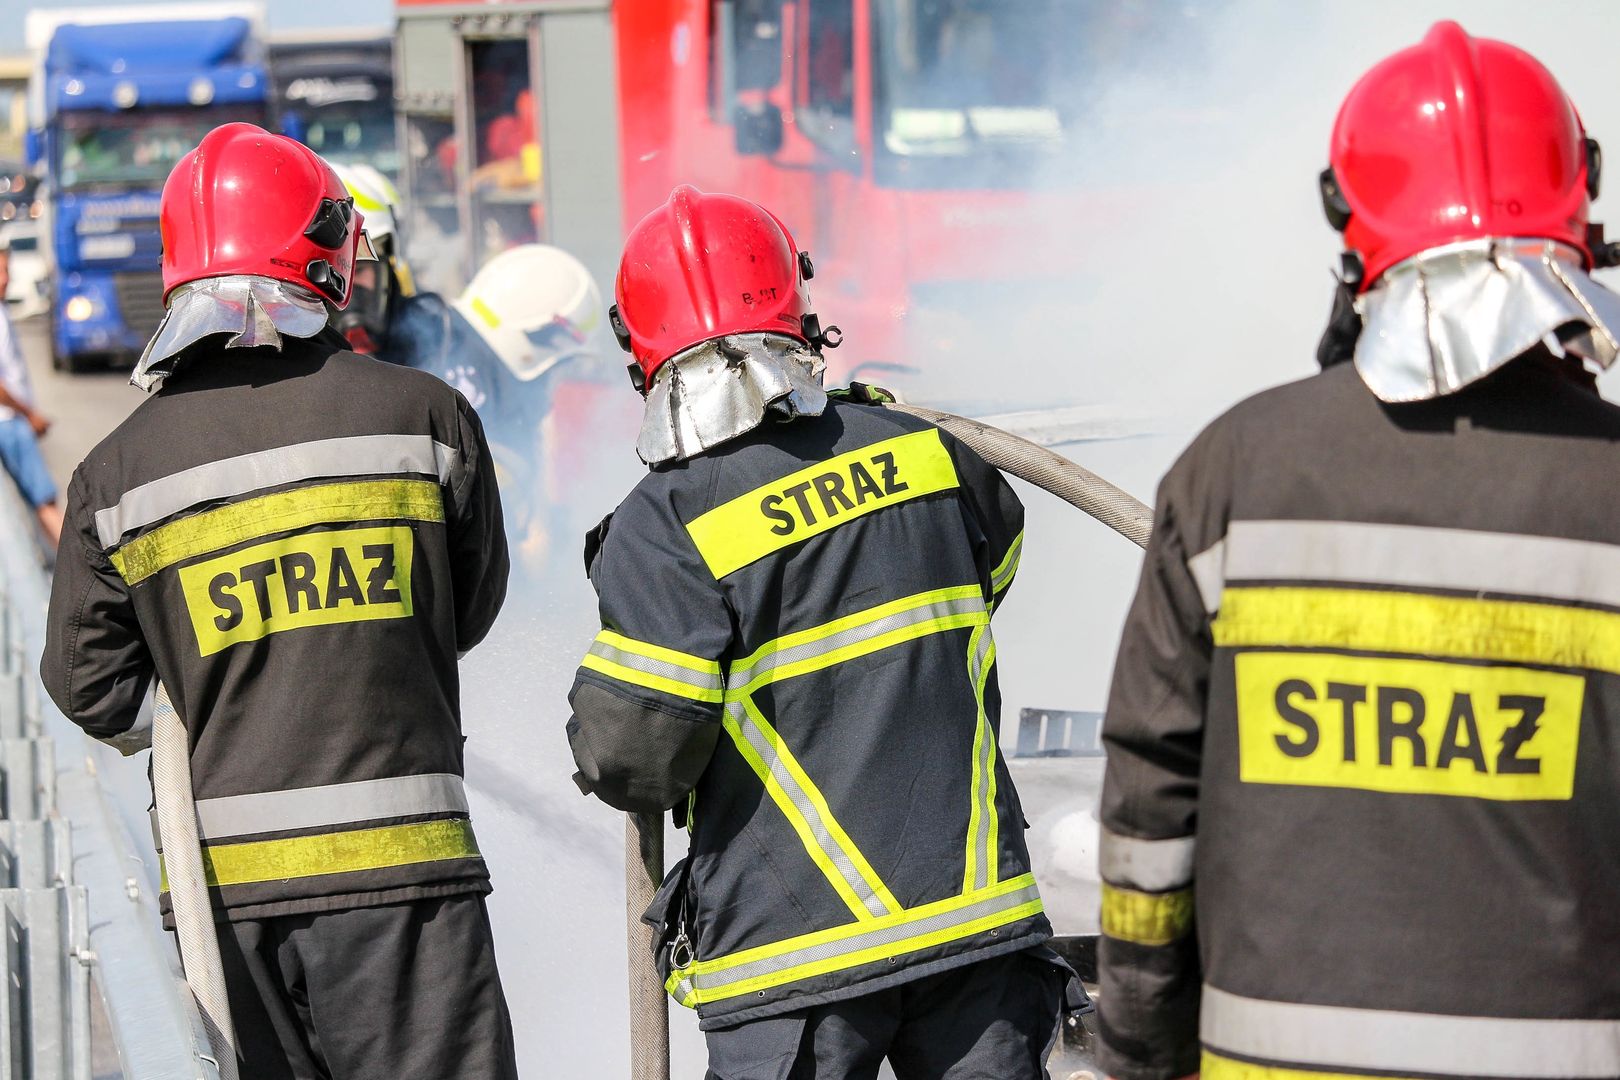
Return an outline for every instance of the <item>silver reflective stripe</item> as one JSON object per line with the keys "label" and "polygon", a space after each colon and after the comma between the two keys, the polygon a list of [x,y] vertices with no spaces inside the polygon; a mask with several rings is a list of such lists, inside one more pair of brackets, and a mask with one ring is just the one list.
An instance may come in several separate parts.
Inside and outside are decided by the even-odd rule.
{"label": "silver reflective stripe", "polygon": [[755,722],[743,702],[735,701],[727,704],[727,709],[740,732],[767,767],[770,775],[786,795],[801,818],[806,822],[819,849],[828,859],[868,912],[875,916],[891,915],[891,910],[856,867],[852,857],[832,834],[816,803],[787,766],[773,744]]}
{"label": "silver reflective stripe", "polygon": [[952,600],[940,601],[888,615],[867,623],[855,625],[825,637],[792,646],[764,655],[751,666],[731,668],[728,680],[730,686],[740,688],[780,667],[815,658],[898,630],[934,619],[987,610],[981,596],[971,596]]}
{"label": "silver reflective stripe", "polygon": [[1321,521],[1233,521],[1225,541],[1224,581],[1317,581],[1384,585],[1502,594],[1620,607],[1620,545],[1551,537],[1413,526]]}
{"label": "silver reflective stripe", "polygon": [[140,485],[125,493],[116,505],[95,511],[97,535],[104,547],[111,548],[129,531],[147,526],[198,504],[240,496],[263,488],[325,477],[414,474],[435,475],[441,484],[449,481],[457,466],[458,451],[426,435],[381,434],[312,441],[211,462]]}
{"label": "silver reflective stripe", "polygon": [[972,851],[976,853],[974,878],[970,887],[976,890],[986,888],[990,883],[990,874],[999,854],[992,848],[990,839],[992,816],[995,812],[992,796],[993,770],[995,747],[993,730],[985,713],[982,695],[979,691],[992,642],[989,625],[975,629],[973,650],[969,656],[969,673],[978,703],[977,714],[978,731],[976,739],[977,749],[972,787],[975,802],[973,818],[976,832],[968,839]]}
{"label": "silver reflective stripe", "polygon": [[624,650],[598,639],[593,642],[587,652],[610,662],[629,669],[650,674],[704,689],[724,690],[725,684],[723,676],[711,670],[698,669],[667,660],[654,658]]}
{"label": "silver reflective stripe", "polygon": [[1103,829],[1101,836],[1099,866],[1101,878],[1110,885],[1146,892],[1164,892],[1182,888],[1192,882],[1194,875],[1195,838],[1191,836],[1171,839],[1146,840],[1128,837]]}
{"label": "silver reflective stripe", "polygon": [[1205,985],[1202,1001],[1201,1038],[1209,1050],[1267,1061],[1337,1070],[1380,1072],[1395,1075],[1433,1074],[1447,1076],[1539,1078],[1613,1078],[1620,1075],[1620,1019],[1598,1020],[1525,1019],[1461,1016],[1283,1003],[1239,996]]}
{"label": "silver reflective stripe", "polygon": [[438,813],[468,813],[468,806],[462,778],[453,774],[426,774],[201,800],[196,803],[204,840],[216,840],[228,837],[348,824],[353,822]]}
{"label": "silver reflective stripe", "polygon": [[1186,565],[1198,588],[1206,610],[1212,614],[1218,610],[1224,583],[1224,561],[1226,541],[1222,539],[1188,560]]}
{"label": "silver reflective stripe", "polygon": [[[885,949],[924,936],[947,935],[926,944],[932,945],[952,940],[949,931],[1039,900],[1038,888],[1032,884],[1020,889],[928,916],[883,926],[839,939],[812,945],[730,967],[718,972],[684,974],[684,980],[699,991],[713,991],[731,984],[865,951]],[[884,955],[896,955],[903,950],[893,950]]]}

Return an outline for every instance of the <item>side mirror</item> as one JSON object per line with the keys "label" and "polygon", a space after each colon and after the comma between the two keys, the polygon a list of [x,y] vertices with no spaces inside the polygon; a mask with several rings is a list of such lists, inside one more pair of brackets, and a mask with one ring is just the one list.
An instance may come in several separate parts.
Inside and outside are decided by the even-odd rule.
{"label": "side mirror", "polygon": [[30,128],[24,134],[24,152],[27,163],[32,168],[37,168],[41,163],[44,155],[43,150],[43,134],[40,129]]}
{"label": "side mirror", "polygon": [[781,150],[784,140],[784,118],[780,109],[768,104],[758,108],[738,106],[733,115],[735,151],[742,156],[771,156]]}

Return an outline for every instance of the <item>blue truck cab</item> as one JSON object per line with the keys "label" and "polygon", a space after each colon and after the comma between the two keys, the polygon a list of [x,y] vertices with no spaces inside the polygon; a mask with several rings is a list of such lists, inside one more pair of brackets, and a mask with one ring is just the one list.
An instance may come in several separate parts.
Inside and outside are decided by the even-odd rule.
{"label": "blue truck cab", "polygon": [[[258,22],[251,13],[207,18],[189,15],[187,5],[174,6],[175,17],[113,22],[76,21],[69,12],[49,12],[54,22],[37,63],[34,104],[41,129],[32,141],[43,175],[42,195],[52,284],[51,319],[53,363],[60,370],[73,370],[90,363],[131,359],[140,353],[162,316],[159,207],[162,186],[175,162],[215,126],[236,120],[264,125],[271,91]],[[200,16],[208,8],[189,7]]]}

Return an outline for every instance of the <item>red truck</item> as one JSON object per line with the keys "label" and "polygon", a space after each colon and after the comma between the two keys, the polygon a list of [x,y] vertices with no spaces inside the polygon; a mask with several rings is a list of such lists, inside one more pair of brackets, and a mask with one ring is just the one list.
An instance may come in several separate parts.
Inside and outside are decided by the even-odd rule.
{"label": "red truck", "polygon": [[421,222],[415,240],[419,274],[440,289],[454,290],[491,254],[515,243],[540,239],[575,251],[608,284],[622,233],[682,182],[737,192],[772,207],[817,259],[817,306],[843,329],[848,346],[833,358],[833,379],[872,373],[872,365],[927,364],[973,342],[970,319],[979,311],[1033,311],[1059,292],[1048,284],[1075,269],[1075,246],[1053,240],[1112,211],[1095,191],[1082,200],[1071,166],[1078,41],[1095,41],[1100,16],[1074,0],[547,0],[485,4],[400,0],[397,73],[405,158],[404,197]]}

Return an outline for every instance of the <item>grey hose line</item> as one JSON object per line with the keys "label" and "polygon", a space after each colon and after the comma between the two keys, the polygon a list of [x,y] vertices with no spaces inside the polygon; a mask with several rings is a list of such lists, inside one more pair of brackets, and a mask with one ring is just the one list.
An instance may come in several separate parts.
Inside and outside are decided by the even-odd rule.
{"label": "grey hose line", "polygon": [[885,403],[884,407],[924,419],[953,435],[999,470],[1039,486],[1081,510],[1138,545],[1145,548],[1152,530],[1152,509],[1089,470],[1037,444],[971,419],[907,404]]}
{"label": "grey hose line", "polygon": [[165,686],[157,684],[153,709],[152,762],[154,787],[166,876],[183,968],[210,1041],[220,1080],[238,1080],[237,1042],[230,1013],[216,929],[204,871],[190,764],[190,750],[187,732],[171,702]]}
{"label": "grey hose line", "polygon": [[629,994],[631,1049],[631,1080],[670,1080],[668,999],[653,958],[653,929],[641,921],[641,916],[651,905],[664,873],[664,835],[662,814],[626,814],[626,876],[627,898],[626,921],[629,968]]}

